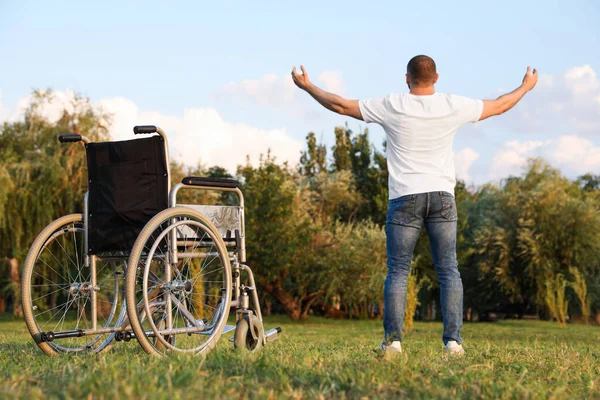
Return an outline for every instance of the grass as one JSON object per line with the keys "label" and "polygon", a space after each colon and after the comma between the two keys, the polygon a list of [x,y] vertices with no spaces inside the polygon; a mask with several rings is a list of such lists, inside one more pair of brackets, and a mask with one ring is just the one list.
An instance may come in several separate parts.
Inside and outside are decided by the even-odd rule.
{"label": "grass", "polygon": [[135,342],[119,343],[105,354],[48,357],[32,342],[23,322],[5,316],[0,319],[0,398],[59,398],[63,399],[106,398],[182,399],[187,398],[350,398],[519,398],[600,398],[600,326],[570,325],[564,329],[550,322],[512,321],[466,324],[463,330],[467,357],[448,359],[442,353],[441,323],[417,323],[413,331],[405,335],[403,355],[389,361],[376,352],[382,333],[380,321],[334,321],[315,317],[304,323],[293,323],[283,317],[267,319],[266,328],[281,325],[284,334],[278,341],[256,354],[239,354],[228,341],[223,339],[207,357],[160,359],[148,357]]}

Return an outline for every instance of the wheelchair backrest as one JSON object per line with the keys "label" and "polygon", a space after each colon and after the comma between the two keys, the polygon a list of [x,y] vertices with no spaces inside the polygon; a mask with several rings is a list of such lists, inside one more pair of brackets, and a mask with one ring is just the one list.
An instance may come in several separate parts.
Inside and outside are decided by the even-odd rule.
{"label": "wheelchair backrest", "polygon": [[86,145],[89,182],[88,213],[88,248],[89,254],[111,251],[130,251],[140,231],[153,216],[168,207],[168,197],[169,179],[163,139],[159,136],[152,136],[147,138],[114,142],[90,143]]}

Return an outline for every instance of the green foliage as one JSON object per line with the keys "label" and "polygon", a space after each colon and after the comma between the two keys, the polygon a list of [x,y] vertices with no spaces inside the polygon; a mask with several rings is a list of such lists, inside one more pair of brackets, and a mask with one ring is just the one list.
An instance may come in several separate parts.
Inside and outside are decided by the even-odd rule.
{"label": "green foliage", "polygon": [[[283,311],[295,319],[307,318],[309,314],[370,318],[381,317],[383,283],[386,274],[384,226],[388,200],[386,157],[370,142],[368,130],[356,133],[346,127],[335,128],[335,143],[328,158],[327,149],[312,132],[308,134],[298,169],[279,163],[268,153],[257,166],[239,166],[237,173],[245,198],[248,262],[257,277],[262,300],[276,311]],[[541,160],[532,160],[523,176],[507,178],[501,185],[486,184],[478,188],[469,188],[459,181],[454,192],[458,209],[457,254],[465,291],[465,307],[475,314],[502,311],[515,314],[527,313],[566,319],[565,304],[579,304],[583,318],[600,309],[600,177],[589,173],[572,182]],[[82,210],[87,181],[85,157],[80,145],[61,145],[56,138],[63,133],[82,133],[94,141],[107,140],[106,127],[110,119],[93,108],[87,99],[78,98],[55,124],[41,117],[40,109],[53,98],[51,92],[36,92],[23,120],[2,125],[0,133],[0,260],[22,260],[34,238],[46,224],[59,216]],[[421,318],[435,301],[439,305],[439,289],[426,233],[423,229],[415,251],[411,279],[426,284],[415,298],[415,318]],[[231,194],[181,189],[177,201],[189,204],[235,204],[236,200]],[[173,184],[190,175],[231,178],[227,170],[217,166],[187,166],[171,162]],[[0,305],[5,294],[16,299],[17,282],[0,272]]]}
{"label": "green foliage", "polygon": [[29,245],[42,228],[56,217],[82,209],[83,199],[87,182],[85,154],[80,144],[66,145],[58,143],[58,135],[66,133],[79,133],[93,140],[98,140],[106,137],[106,129],[103,124],[107,117],[96,112],[86,99],[76,98],[71,113],[64,111],[62,117],[53,125],[39,115],[38,111],[43,103],[52,101],[52,92],[36,92],[22,122],[4,123],[0,133],[0,211],[4,211],[0,214],[0,257],[15,257],[22,259]]}
{"label": "green foliage", "polygon": [[573,280],[569,284],[575,293],[580,304],[581,311],[581,315],[585,324],[589,323],[590,312],[590,308],[591,302],[588,296],[587,284],[584,278],[577,268],[570,267],[569,270]]}
{"label": "green foliage", "polygon": [[372,220],[379,224],[385,224],[385,214],[387,209],[388,191],[387,185],[388,179],[387,163],[384,156],[375,149],[369,139],[367,129],[355,135],[349,128],[336,127],[335,132],[335,144],[332,149],[333,157],[333,162],[330,168],[332,172],[352,171],[355,188],[364,200],[355,210],[356,218],[360,220]]}
{"label": "green foliage", "polygon": [[568,180],[542,160],[532,160],[524,177],[510,177],[502,187],[485,186],[473,195],[473,200],[466,202],[469,228],[467,234],[473,240],[475,251],[467,263],[469,286],[476,287],[478,292],[487,292],[486,298],[479,297],[478,301],[486,300],[489,307],[502,300],[500,294],[504,293],[512,304],[520,304],[523,310],[530,312],[543,311],[546,307],[551,315],[555,314],[548,305],[555,302],[547,296],[557,292],[556,276],[569,276],[569,269],[574,265],[585,277],[597,276],[600,272],[600,217],[598,196],[584,191],[579,183]]}
{"label": "green foliage", "polygon": [[600,175],[596,175],[590,174],[589,173],[579,177],[578,182],[583,190],[587,192],[595,191],[600,190]]}
{"label": "green foliage", "polygon": [[328,173],[322,172],[315,176],[306,180],[307,189],[310,196],[311,216],[325,225],[329,225],[337,221],[346,222],[350,222],[356,219],[359,206],[364,203],[364,199],[356,189],[354,182],[354,178],[351,172],[346,170]]}
{"label": "green foliage", "polygon": [[[51,123],[40,115],[42,106],[53,101],[52,92],[34,92],[32,102],[26,110],[24,120],[13,123],[4,123],[0,129],[0,261],[9,260],[18,264],[23,261],[29,246],[43,227],[57,217],[83,209],[83,201],[87,180],[85,154],[81,144],[63,145],[58,142],[58,135],[68,133],[78,133],[86,136],[91,140],[99,140],[105,138],[107,133],[104,124],[109,118],[94,110],[87,99],[75,98],[70,111],[65,110],[57,123]],[[5,274],[11,269],[3,266],[0,270],[0,286],[13,301],[13,312],[20,313],[19,296],[19,284],[14,273],[12,278]]]}
{"label": "green foliage", "polygon": [[249,165],[238,168],[238,173],[243,179],[242,189],[246,203],[246,238],[248,259],[262,287],[278,301],[292,318],[298,319],[308,311],[306,307],[312,299],[320,295],[321,272],[312,267],[310,261],[315,248],[313,241],[317,228],[310,217],[310,196],[298,183],[298,175],[286,165],[278,165],[271,156],[261,158],[260,165],[256,168]]}
{"label": "green foliage", "polygon": [[332,302],[339,301],[343,314],[350,317],[366,317],[373,318],[381,313],[377,307],[382,305],[383,285],[386,276],[385,261],[385,230],[371,222],[360,224],[335,224],[329,231],[325,231],[316,261],[316,267],[327,272],[327,284],[323,289],[326,296],[323,308],[331,313]]}
{"label": "green foliage", "polygon": [[545,294],[544,299],[549,310],[554,319],[558,322],[559,326],[566,327],[568,302],[565,298],[565,294],[567,283],[563,275],[561,274],[556,274],[553,276],[548,276],[545,280]]}
{"label": "green foliage", "polygon": [[385,276],[385,233],[381,227],[369,222],[350,224],[340,222],[342,216],[356,208],[361,201],[360,195],[355,191],[351,171],[321,172],[307,179],[284,165],[279,165],[268,155],[258,167],[246,166],[239,169],[238,173],[242,179],[247,211],[246,231],[248,259],[259,279],[262,288],[278,301],[293,319],[306,318],[313,307],[326,313],[334,313],[336,306],[344,315],[357,317],[362,316],[374,317],[381,302],[383,283]]}
{"label": "green foliage", "polygon": [[306,136],[307,144],[307,150],[302,152],[300,160],[300,173],[305,176],[311,178],[320,173],[325,171],[326,167],[326,159],[327,151],[324,145],[317,144],[316,136],[312,131]]}

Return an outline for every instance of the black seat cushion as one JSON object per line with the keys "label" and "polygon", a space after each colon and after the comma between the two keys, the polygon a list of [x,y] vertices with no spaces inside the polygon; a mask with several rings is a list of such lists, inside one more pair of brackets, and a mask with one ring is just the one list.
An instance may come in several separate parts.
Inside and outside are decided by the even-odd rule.
{"label": "black seat cushion", "polygon": [[155,215],[168,207],[168,182],[166,160],[163,140],[159,135],[146,138],[115,142],[91,143],[86,146],[89,178],[89,223],[88,250],[90,254],[116,250],[129,251],[143,227]]}

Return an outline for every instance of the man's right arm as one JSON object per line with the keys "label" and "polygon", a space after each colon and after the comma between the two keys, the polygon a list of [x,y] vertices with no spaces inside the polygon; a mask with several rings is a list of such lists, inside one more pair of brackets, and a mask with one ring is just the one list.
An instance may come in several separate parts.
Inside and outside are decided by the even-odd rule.
{"label": "man's right arm", "polygon": [[509,93],[503,95],[494,100],[483,100],[483,110],[479,120],[483,120],[493,116],[502,114],[509,110],[517,104],[526,93],[534,88],[537,82],[538,76],[538,72],[534,68],[532,73],[529,66],[522,83],[520,87]]}

